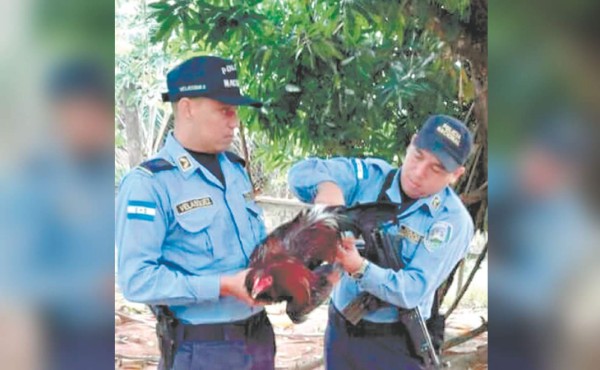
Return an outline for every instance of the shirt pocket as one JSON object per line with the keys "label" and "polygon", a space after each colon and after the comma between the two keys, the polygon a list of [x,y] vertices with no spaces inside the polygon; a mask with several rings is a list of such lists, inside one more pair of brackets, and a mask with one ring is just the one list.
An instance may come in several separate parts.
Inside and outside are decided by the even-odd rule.
{"label": "shirt pocket", "polygon": [[172,241],[176,248],[180,248],[185,252],[190,253],[189,260],[198,261],[198,258],[203,259],[213,259],[214,255],[215,229],[214,224],[217,213],[216,207],[208,207],[179,214],[175,211],[175,221],[174,240]]}
{"label": "shirt pocket", "polygon": [[252,230],[253,235],[255,244],[261,243],[266,236],[266,228],[264,224],[263,211],[254,201],[247,201],[246,204],[247,215],[250,226]]}

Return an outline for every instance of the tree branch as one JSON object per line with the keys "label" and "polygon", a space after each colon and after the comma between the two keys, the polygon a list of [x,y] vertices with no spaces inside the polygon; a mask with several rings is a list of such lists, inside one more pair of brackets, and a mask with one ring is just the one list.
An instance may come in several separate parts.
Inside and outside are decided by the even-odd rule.
{"label": "tree branch", "polygon": [[450,316],[453,311],[458,305],[460,301],[466,292],[472,281],[482,262],[487,254],[488,248],[488,244],[487,242],[483,250],[476,261],[475,265],[470,273],[466,283],[461,290],[450,307],[445,314],[446,318]]}
{"label": "tree branch", "polygon": [[477,328],[472,330],[467,333],[454,338],[448,340],[444,342],[442,346],[442,350],[446,350],[452,347],[459,345],[468,341],[480,335],[488,330],[488,322],[482,318],[482,324]]}

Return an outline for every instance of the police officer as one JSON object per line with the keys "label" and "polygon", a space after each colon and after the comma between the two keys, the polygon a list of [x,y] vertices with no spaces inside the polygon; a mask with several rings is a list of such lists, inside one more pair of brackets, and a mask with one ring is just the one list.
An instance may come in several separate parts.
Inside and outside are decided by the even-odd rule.
{"label": "police officer", "polygon": [[[174,110],[174,130],[168,134],[165,144],[155,157],[139,166],[126,175],[121,183],[117,200],[116,242],[118,249],[119,284],[126,299],[164,308],[177,319],[174,333],[167,335],[177,344],[172,369],[270,369],[274,367],[274,332],[263,308],[256,305],[244,288],[248,259],[254,248],[266,235],[261,210],[253,199],[253,190],[242,159],[226,150],[230,145],[239,122],[236,106],[245,105],[260,107],[262,103],[240,94],[235,66],[231,60],[208,56],[200,56],[186,60],[167,74],[168,92],[163,94],[163,100],[171,102]],[[161,369],[171,368],[166,363],[164,348]]]}
{"label": "police officer", "polygon": [[[445,280],[459,260],[466,255],[473,233],[473,221],[458,196],[450,187],[465,171],[464,165],[472,146],[472,137],[465,125],[457,119],[442,115],[436,115],[428,118],[419,132],[411,140],[403,166],[391,174],[386,184],[386,177],[394,170],[391,165],[380,159],[335,158],[327,160],[310,158],[294,165],[289,174],[289,182],[292,190],[302,201],[335,205],[350,205],[376,201],[382,194],[390,201],[402,204],[397,224],[387,230],[396,236],[398,252],[406,267],[397,271],[380,267],[362,257],[352,242],[345,242],[338,252],[338,261],[347,272],[333,292],[325,338],[325,356],[327,369],[419,369],[426,365],[407,344],[406,329],[400,324],[398,307],[407,309],[418,308],[425,320],[430,316],[435,290]],[[369,312],[355,326],[347,321],[340,312],[363,291],[391,304]]]}

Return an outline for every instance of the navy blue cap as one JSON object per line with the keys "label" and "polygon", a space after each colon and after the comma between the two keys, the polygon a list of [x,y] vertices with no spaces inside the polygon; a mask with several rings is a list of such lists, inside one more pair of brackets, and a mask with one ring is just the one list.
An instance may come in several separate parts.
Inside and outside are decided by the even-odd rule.
{"label": "navy blue cap", "polygon": [[197,56],[185,61],[168,72],[167,77],[167,82],[168,92],[162,94],[163,101],[167,101],[174,102],[183,97],[205,97],[219,101],[226,104],[235,105],[250,105],[258,108],[262,106],[262,103],[249,97],[241,95],[238,82],[236,68],[232,60],[211,56]]}
{"label": "navy blue cap", "polygon": [[452,172],[459,167],[464,165],[471,151],[473,143],[473,139],[471,134],[465,124],[459,120],[450,116],[440,115],[429,116],[417,134],[414,144],[419,148],[430,152],[437,157],[448,172]]}

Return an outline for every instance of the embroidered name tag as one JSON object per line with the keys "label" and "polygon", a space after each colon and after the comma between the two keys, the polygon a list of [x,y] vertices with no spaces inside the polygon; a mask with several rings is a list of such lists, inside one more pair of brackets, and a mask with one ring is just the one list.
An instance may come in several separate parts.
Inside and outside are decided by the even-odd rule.
{"label": "embroidered name tag", "polygon": [[423,236],[418,233],[407,226],[401,223],[400,228],[400,236],[404,238],[409,240],[411,242],[417,244],[422,240]]}
{"label": "embroidered name tag", "polygon": [[197,208],[206,207],[213,205],[213,203],[212,198],[208,197],[194,199],[178,204],[176,208],[178,214],[182,214]]}

